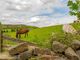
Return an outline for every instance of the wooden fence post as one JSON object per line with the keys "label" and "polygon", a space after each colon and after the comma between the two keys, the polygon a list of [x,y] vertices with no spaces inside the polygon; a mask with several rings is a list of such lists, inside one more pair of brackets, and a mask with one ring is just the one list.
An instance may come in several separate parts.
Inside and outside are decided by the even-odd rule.
{"label": "wooden fence post", "polygon": [[0,22],[0,54],[3,50],[3,38],[2,33],[3,35],[2,28],[2,24]]}

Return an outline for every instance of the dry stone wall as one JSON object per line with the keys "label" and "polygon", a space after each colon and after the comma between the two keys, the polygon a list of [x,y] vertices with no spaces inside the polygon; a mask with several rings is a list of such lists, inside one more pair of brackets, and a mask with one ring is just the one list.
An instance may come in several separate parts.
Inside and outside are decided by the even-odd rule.
{"label": "dry stone wall", "polygon": [[[11,48],[9,51],[11,55],[13,55],[17,57],[17,60],[80,60],[80,41],[77,40],[74,40],[71,44],[70,46],[67,46],[57,41],[53,41],[53,43],[52,43],[52,51],[50,49],[43,49],[44,48],[34,47],[34,46],[28,46],[26,43],[21,43],[20,45],[14,47],[14,48]],[[16,49],[16,53],[18,53],[18,54],[13,54],[13,52],[15,52]],[[19,47],[24,47],[22,49],[19,49]],[[25,48],[27,49],[25,50]],[[11,51],[13,51],[11,52]],[[19,49],[19,50],[18,49]],[[34,58],[33,58],[34,57]]]}

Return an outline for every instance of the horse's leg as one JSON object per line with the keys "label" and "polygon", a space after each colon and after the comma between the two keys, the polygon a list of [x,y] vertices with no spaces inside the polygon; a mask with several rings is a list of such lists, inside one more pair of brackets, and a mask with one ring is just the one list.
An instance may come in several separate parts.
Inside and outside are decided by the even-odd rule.
{"label": "horse's leg", "polygon": [[26,32],[25,34],[25,39],[26,37]]}
{"label": "horse's leg", "polygon": [[21,35],[20,33],[20,37],[21,39]]}
{"label": "horse's leg", "polygon": [[16,32],[16,38],[18,38],[18,34]]}
{"label": "horse's leg", "polygon": [[21,35],[19,33],[19,38],[21,38]]}
{"label": "horse's leg", "polygon": [[19,35],[17,33],[17,38],[19,38]]}
{"label": "horse's leg", "polygon": [[28,38],[28,34],[27,32],[27,36]]}
{"label": "horse's leg", "polygon": [[18,33],[18,37],[19,39],[19,35]]}

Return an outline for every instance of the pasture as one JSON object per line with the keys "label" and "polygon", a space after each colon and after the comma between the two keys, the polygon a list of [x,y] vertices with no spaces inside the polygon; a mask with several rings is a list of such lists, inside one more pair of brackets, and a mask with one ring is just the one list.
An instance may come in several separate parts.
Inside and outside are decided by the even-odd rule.
{"label": "pasture", "polygon": [[17,43],[9,40],[4,40],[3,44],[6,45],[14,46],[18,44]]}
{"label": "pasture", "polygon": [[[32,42],[36,44],[41,47],[49,47],[50,45],[50,38],[52,34],[58,33],[62,34],[63,33],[62,29],[62,25],[59,25],[55,26],[45,27],[41,28],[31,29],[29,33],[29,36],[25,38],[24,35],[25,37],[24,33],[21,37],[21,39],[25,40],[26,41]],[[4,34],[14,38],[16,38],[16,32],[5,32]]]}
{"label": "pasture", "polygon": [[[74,40],[75,38],[79,40],[80,39],[80,36],[78,36],[77,35],[73,37],[73,36],[70,35],[67,37],[68,39],[63,38],[65,37],[63,30],[62,30],[62,25],[50,26],[49,27],[43,27],[43,28],[34,28],[34,27],[30,27],[33,28],[30,30],[29,35],[28,37],[26,36],[26,38],[25,38],[25,35],[23,34],[22,34],[20,39],[24,40],[25,41],[31,42],[37,44],[39,47],[43,47],[43,48],[50,48],[51,45],[50,42],[51,42],[51,37],[52,37],[52,34],[54,38],[55,36],[57,36],[57,40],[63,43],[68,45],[69,43],[72,42],[72,40]],[[6,32],[4,34],[11,37],[16,38],[16,32],[11,32],[10,29],[6,29],[9,30],[10,32]],[[74,23],[72,25],[75,29],[77,29],[77,30],[80,29],[80,24],[79,23]],[[28,27],[29,28],[29,27]],[[57,34],[57,35],[56,35]],[[12,44],[13,44],[13,43]]]}

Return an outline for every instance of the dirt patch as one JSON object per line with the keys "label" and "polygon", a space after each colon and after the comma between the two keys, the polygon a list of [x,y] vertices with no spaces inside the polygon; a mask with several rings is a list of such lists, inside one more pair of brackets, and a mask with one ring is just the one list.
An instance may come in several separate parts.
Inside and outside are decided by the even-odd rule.
{"label": "dirt patch", "polygon": [[8,52],[2,52],[4,53],[0,53],[0,60],[15,60],[15,58],[10,56]]}

